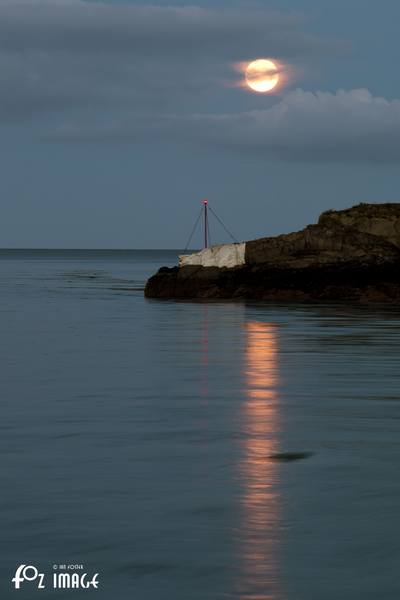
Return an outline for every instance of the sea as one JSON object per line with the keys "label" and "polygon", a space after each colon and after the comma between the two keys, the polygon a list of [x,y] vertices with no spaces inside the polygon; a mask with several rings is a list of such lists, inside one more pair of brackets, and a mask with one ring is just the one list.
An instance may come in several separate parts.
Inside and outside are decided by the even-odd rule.
{"label": "sea", "polygon": [[2,250],[0,254],[0,415],[0,599],[125,600],[396,600],[400,593],[400,310],[396,307],[238,302],[187,302],[144,299],[144,281],[160,267],[177,264],[178,251]]}

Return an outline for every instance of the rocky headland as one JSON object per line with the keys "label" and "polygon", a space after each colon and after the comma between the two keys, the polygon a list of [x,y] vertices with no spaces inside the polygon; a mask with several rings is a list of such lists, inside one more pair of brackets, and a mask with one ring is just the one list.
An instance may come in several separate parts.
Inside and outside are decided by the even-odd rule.
{"label": "rocky headland", "polygon": [[361,204],[345,210],[337,211],[330,210],[321,214],[317,223],[297,232],[271,237],[262,238],[240,244],[229,244],[216,246],[191,255],[181,257],[179,266],[171,268],[163,267],[146,283],[145,294],[148,298],[181,299],[237,299],[295,301],[333,301],[400,302],[400,203]]}

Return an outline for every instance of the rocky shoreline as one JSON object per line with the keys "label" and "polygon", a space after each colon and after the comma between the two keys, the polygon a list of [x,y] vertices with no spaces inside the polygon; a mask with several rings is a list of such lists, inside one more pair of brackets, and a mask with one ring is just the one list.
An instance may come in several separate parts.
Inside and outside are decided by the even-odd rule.
{"label": "rocky shoreline", "polygon": [[[243,244],[218,246],[186,257],[181,257],[180,267],[162,268],[146,283],[145,294],[147,298],[182,299],[239,299],[295,301],[400,302],[400,204],[386,204],[361,204],[342,211],[329,211],[322,213],[317,224],[311,225],[298,232],[253,240]],[[240,263],[236,265],[231,256],[240,256]]]}

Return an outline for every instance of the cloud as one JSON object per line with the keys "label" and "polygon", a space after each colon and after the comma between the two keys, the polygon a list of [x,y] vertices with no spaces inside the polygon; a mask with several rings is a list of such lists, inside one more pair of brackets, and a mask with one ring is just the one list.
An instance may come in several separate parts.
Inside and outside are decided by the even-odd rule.
{"label": "cloud", "polygon": [[191,54],[211,55],[216,51],[230,57],[234,57],[243,50],[243,44],[248,45],[250,53],[265,48],[264,44],[271,44],[274,51],[287,55],[293,53],[311,51],[327,43],[315,40],[313,36],[302,33],[299,28],[304,19],[298,15],[262,9],[209,9],[193,6],[176,7],[168,6],[97,3],[90,3],[80,0],[0,0],[0,51],[35,52],[65,51],[69,53],[110,53],[133,52],[140,55],[158,55],[162,58],[164,52],[179,55],[182,51]]}
{"label": "cloud", "polygon": [[335,41],[318,38],[306,31],[307,21],[302,15],[253,7],[202,8],[198,6],[163,6],[69,0],[0,0],[0,119],[9,123],[32,119],[53,132],[46,138],[61,141],[145,141],[160,140],[207,145],[282,160],[362,162],[368,161],[393,162],[399,160],[400,132],[400,101],[374,97],[366,90],[339,91],[335,93],[309,92],[299,89],[274,99],[269,98],[263,110],[239,112],[235,100],[237,94],[228,86],[239,77],[232,67],[233,63],[263,55],[278,56],[283,62],[312,61],[314,56],[342,52],[343,46]]}
{"label": "cloud", "polygon": [[335,93],[325,92],[311,92],[298,89],[288,93],[278,102],[268,109],[232,115],[200,116],[193,118],[194,132],[198,130],[204,140],[208,138],[208,142],[289,161],[380,162],[396,162],[400,160],[400,100],[396,99],[390,101],[380,97],[374,97],[367,89],[340,90]]}
{"label": "cloud", "polygon": [[321,92],[314,93],[298,89],[288,93],[272,106],[264,110],[220,115],[201,114],[185,115],[167,115],[116,124],[94,130],[70,127],[60,130],[53,135],[53,140],[74,141],[140,141],[152,139],[203,144],[285,161],[366,162],[400,162],[400,100],[396,99],[390,101],[379,97],[374,97],[367,89],[341,90],[335,93]]}
{"label": "cloud", "polygon": [[307,21],[300,15],[258,8],[214,8],[158,6],[100,2],[85,2],[81,0],[0,0],[0,118],[17,120],[67,111],[104,109],[117,112],[122,107],[142,111],[144,106],[164,111],[179,102],[183,106],[200,94],[211,94],[220,88],[222,79],[236,76],[230,69],[230,63],[266,54],[292,60],[337,51],[340,46],[337,42],[318,38],[304,31]]}

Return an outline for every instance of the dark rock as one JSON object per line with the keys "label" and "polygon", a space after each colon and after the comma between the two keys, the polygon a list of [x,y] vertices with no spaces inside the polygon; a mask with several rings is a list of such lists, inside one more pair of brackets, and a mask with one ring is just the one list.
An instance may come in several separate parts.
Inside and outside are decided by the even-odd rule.
{"label": "dark rock", "polygon": [[233,268],[204,267],[195,265],[161,269],[147,282],[145,293],[147,297],[187,299],[247,299],[295,301],[400,302],[400,204],[388,204],[376,205],[363,204],[344,211],[329,211],[322,214],[317,224],[308,226],[302,231],[279,236],[258,239],[246,243],[245,265]]}
{"label": "dark rock", "polygon": [[274,460],[278,460],[287,462],[292,461],[304,459],[311,457],[314,454],[311,452],[284,452],[282,453],[277,453],[272,455],[271,454],[269,458]]}
{"label": "dark rock", "polygon": [[323,265],[340,265],[357,262],[367,265],[378,264],[388,262],[399,257],[399,249],[387,240],[371,234],[361,232],[353,227],[343,226],[333,221],[328,221],[321,224],[311,225],[301,231],[276,237],[263,238],[246,243],[246,263],[250,265],[259,264],[278,267],[302,268],[317,267]]}
{"label": "dark rock", "polygon": [[327,211],[321,214],[318,223],[322,225],[330,223],[335,223],[341,226],[354,228],[361,232],[372,234],[392,243],[400,248],[400,203],[369,204],[363,203],[348,209],[340,211]]}

